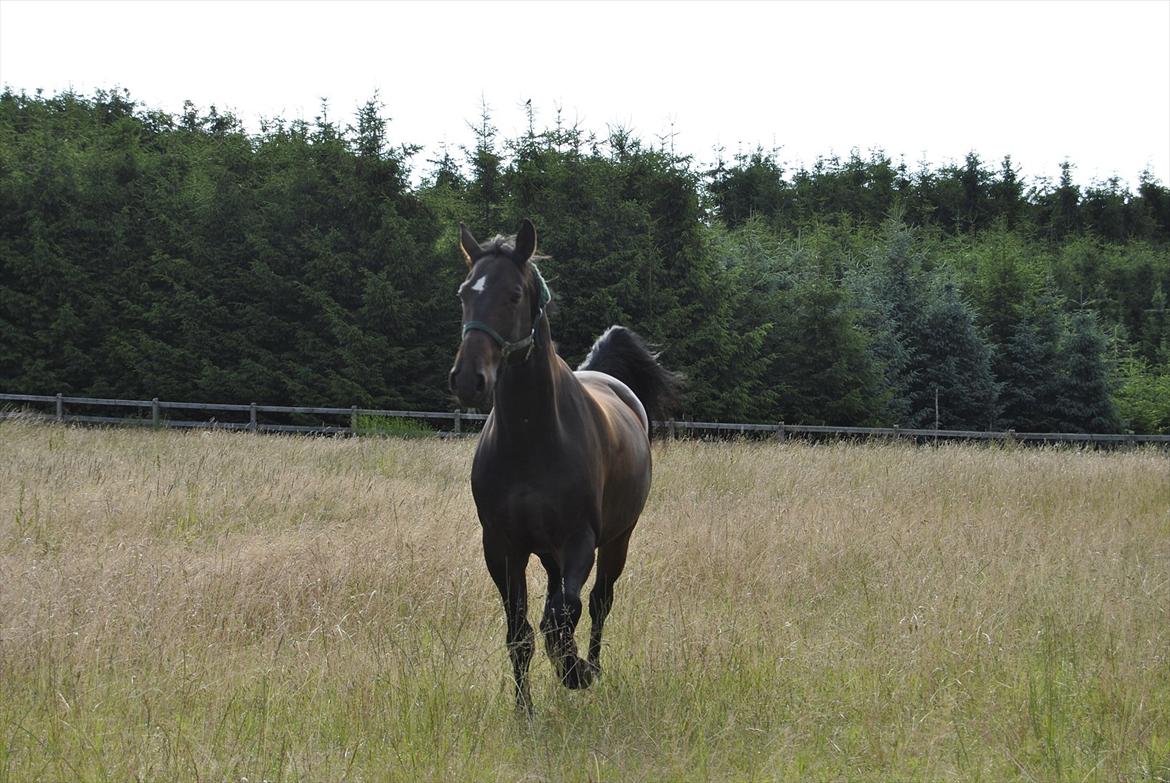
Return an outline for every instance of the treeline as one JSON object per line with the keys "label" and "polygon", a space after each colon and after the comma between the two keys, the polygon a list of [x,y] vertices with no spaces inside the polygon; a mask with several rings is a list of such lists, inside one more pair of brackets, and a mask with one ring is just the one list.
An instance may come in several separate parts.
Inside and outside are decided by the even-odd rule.
{"label": "treeline", "polygon": [[835,156],[818,160],[811,170],[801,169],[788,175],[772,156],[760,150],[736,156],[732,167],[720,161],[708,175],[708,187],[726,224],[736,226],[758,214],[790,226],[847,217],[855,223],[878,224],[897,206],[902,220],[912,225],[929,225],[949,235],[976,233],[994,227],[1025,232],[1030,237],[1057,243],[1084,233],[1115,244],[1139,240],[1170,241],[1170,192],[1145,171],[1140,175],[1137,193],[1132,193],[1115,177],[1083,189],[1073,181],[1074,164],[1064,161],[1055,184],[1044,177],[1028,186],[1008,155],[993,172],[975,152],[968,153],[963,164],[932,169],[922,163],[913,173],[904,162],[895,165],[887,155],[877,151],[864,160],[856,150],[844,161]]}
{"label": "treeline", "polygon": [[394,142],[376,99],[360,107],[352,119],[270,120],[252,134],[232,115],[188,106],[177,116],[140,106],[123,91],[46,96],[6,90],[0,97],[0,384],[6,391],[434,409],[452,406],[445,379],[459,337],[457,221],[465,221],[479,237],[512,230],[525,215],[535,220],[555,301],[552,328],[565,358],[577,362],[606,325],[626,323],[664,348],[663,360],[691,378],[686,414],[696,418],[866,425],[934,425],[982,429],[1170,432],[1170,189],[1143,173],[1135,193],[1115,180],[1080,188],[1068,163],[1056,182],[1023,180],[1009,159],[993,169],[972,153],[962,165],[908,170],[880,153],[825,159],[790,173],[762,150],[705,169],[617,128],[600,137],[561,122],[501,140],[485,110],[463,146],[411,168],[419,148]]}

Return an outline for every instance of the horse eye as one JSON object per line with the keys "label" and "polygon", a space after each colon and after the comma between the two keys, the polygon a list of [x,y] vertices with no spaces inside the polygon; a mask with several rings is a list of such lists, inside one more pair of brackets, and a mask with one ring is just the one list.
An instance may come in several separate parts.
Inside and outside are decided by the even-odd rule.
{"label": "horse eye", "polygon": [[519,289],[515,291],[513,291],[510,297],[512,303],[514,304],[519,303],[522,297],[522,293]]}

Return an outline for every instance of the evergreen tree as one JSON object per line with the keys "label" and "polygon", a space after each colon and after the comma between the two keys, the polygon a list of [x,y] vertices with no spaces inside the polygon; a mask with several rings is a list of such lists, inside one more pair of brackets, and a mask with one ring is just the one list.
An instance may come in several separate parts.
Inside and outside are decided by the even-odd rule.
{"label": "evergreen tree", "polygon": [[983,166],[978,154],[972,151],[966,155],[963,169],[958,177],[962,188],[962,198],[957,217],[958,229],[969,233],[974,233],[989,226],[991,205],[990,192],[990,175]]}
{"label": "evergreen tree", "polygon": [[1086,189],[1079,211],[1080,222],[1089,230],[1098,236],[1114,242],[1125,242],[1133,235],[1137,215],[1129,209],[1130,195],[1121,185],[1119,178],[1113,177],[1104,183],[1097,183]]}
{"label": "evergreen tree", "polygon": [[1148,360],[1157,364],[1170,364],[1170,311],[1167,306],[1167,298],[1162,282],[1158,281],[1155,285],[1150,301],[1150,306],[1146,308],[1141,330],[1140,351]]}
{"label": "evergreen tree", "polygon": [[1164,242],[1170,240],[1170,188],[1158,182],[1147,168],[1140,175],[1136,208],[1139,213],[1140,224],[1143,228],[1141,235]]}
{"label": "evergreen tree", "polygon": [[1000,385],[999,403],[1001,408],[997,426],[1023,432],[1055,432],[1062,428],[1061,413],[1064,365],[1060,351],[1063,337],[1059,311],[1053,298],[1045,297],[1037,302],[1028,316],[1019,320],[1012,326],[1008,339],[997,348],[994,366],[996,378]]}
{"label": "evergreen tree", "polygon": [[736,155],[736,165],[727,170],[721,163],[708,174],[711,181],[708,187],[717,213],[728,227],[736,227],[756,215],[770,217],[780,214],[784,209],[787,198],[786,187],[782,177],[783,173],[774,156],[758,148],[749,155]]}
{"label": "evergreen tree", "polygon": [[1050,190],[1046,188],[1039,191],[1036,197],[1038,208],[1038,221],[1042,229],[1046,231],[1050,239],[1060,241],[1078,231],[1081,225],[1079,209],[1081,198],[1080,188],[1073,181],[1072,175],[1073,165],[1067,160],[1060,165],[1061,174],[1057,187]]}
{"label": "evergreen tree", "polygon": [[1024,187],[1014,166],[1010,155],[1006,155],[1002,162],[998,179],[992,181],[988,188],[989,210],[994,220],[1001,220],[1006,229],[1013,230],[1017,227],[1023,214],[1026,203],[1024,199]]}
{"label": "evergreen tree", "polygon": [[503,159],[497,150],[496,143],[497,130],[492,122],[488,105],[485,100],[481,105],[481,112],[478,124],[470,126],[475,136],[475,147],[465,151],[471,170],[468,198],[477,211],[468,223],[479,236],[487,235],[498,228],[500,206],[504,196],[502,183]]}
{"label": "evergreen tree", "polygon": [[1105,341],[1094,315],[1087,311],[1078,311],[1070,318],[1070,328],[1061,350],[1064,364],[1060,400],[1062,427],[1065,431],[1099,433],[1117,432],[1121,424],[1111,394],[1105,360]]}
{"label": "evergreen tree", "polygon": [[777,421],[783,414],[778,403],[776,330],[778,318],[788,312],[788,295],[793,281],[783,260],[784,250],[779,239],[768,230],[761,218],[755,216],[731,232],[718,224],[712,227],[708,240],[714,259],[723,271],[728,291],[730,332],[739,344],[727,365],[727,373],[736,379],[726,394],[725,410],[745,411],[747,416],[759,421]]}
{"label": "evergreen tree", "polygon": [[926,307],[924,257],[917,235],[895,215],[884,223],[880,239],[870,249],[864,265],[850,273],[848,283],[860,305],[859,326],[865,334],[872,365],[881,373],[885,405],[878,418],[888,424],[908,424],[910,420],[910,395],[918,374],[917,358],[923,326],[922,318]]}
{"label": "evergreen tree", "polygon": [[909,422],[918,427],[933,426],[937,404],[939,426],[945,429],[988,429],[997,417],[998,386],[992,372],[990,351],[976,329],[974,314],[969,306],[961,299],[955,286],[947,281],[932,299],[924,314],[916,359],[920,369],[910,390]]}
{"label": "evergreen tree", "polygon": [[790,294],[789,310],[776,314],[780,322],[775,332],[779,404],[782,420],[802,423],[865,426],[880,422],[887,401],[883,388],[881,374],[868,350],[868,341],[858,325],[859,313],[851,306],[848,293],[836,279],[828,259],[823,258],[799,259],[802,249],[797,247],[797,268],[804,268]]}
{"label": "evergreen tree", "polygon": [[1170,434],[1170,362],[1157,366],[1152,366],[1139,357],[1130,354],[1120,363],[1120,386],[1116,398],[1119,414],[1125,426],[1134,432],[1161,434]]}

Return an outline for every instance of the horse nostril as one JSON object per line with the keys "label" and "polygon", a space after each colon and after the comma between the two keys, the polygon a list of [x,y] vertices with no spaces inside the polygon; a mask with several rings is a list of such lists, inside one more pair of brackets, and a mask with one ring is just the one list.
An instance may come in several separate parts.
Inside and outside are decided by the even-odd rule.
{"label": "horse nostril", "polygon": [[478,372],[476,376],[476,393],[482,393],[484,389],[485,385],[485,376],[482,372]]}

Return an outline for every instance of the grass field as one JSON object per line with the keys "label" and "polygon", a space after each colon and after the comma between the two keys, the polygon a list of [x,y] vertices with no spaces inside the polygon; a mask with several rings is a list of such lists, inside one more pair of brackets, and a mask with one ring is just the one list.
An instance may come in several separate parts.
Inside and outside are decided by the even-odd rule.
{"label": "grass field", "polygon": [[[533,662],[534,719],[514,716],[501,608],[480,557],[479,531],[467,483],[473,441],[294,438],[219,433],[76,429],[19,422],[0,424],[0,781],[398,781],[940,780],[1133,781],[1170,780],[1170,455],[1154,451],[1096,452],[945,446],[675,442],[656,446],[656,479],[607,628],[603,680],[586,693],[561,689],[542,653]],[[534,622],[545,590],[536,561],[530,569]]]}

